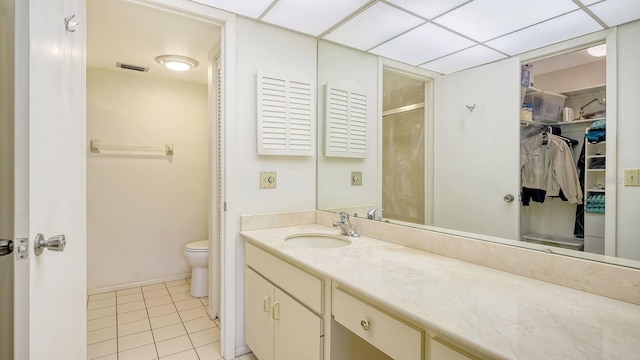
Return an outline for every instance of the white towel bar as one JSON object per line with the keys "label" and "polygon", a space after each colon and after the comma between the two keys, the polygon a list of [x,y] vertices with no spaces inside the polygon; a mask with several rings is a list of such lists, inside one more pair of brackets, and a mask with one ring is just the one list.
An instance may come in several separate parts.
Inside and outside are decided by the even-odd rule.
{"label": "white towel bar", "polygon": [[104,144],[98,139],[91,139],[90,144],[91,152],[96,153],[128,153],[132,154],[143,153],[161,153],[167,156],[171,156],[174,155],[174,144],[165,144],[164,147],[154,146],[146,146],[126,145]]}

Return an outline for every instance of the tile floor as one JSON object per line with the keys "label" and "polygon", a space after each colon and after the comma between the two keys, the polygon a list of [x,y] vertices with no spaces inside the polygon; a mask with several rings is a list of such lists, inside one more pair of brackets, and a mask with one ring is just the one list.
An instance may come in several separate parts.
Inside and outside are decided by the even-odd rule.
{"label": "tile floor", "polygon": [[[194,298],[190,296],[188,279],[169,282],[99,294],[89,296],[87,304],[87,339],[88,345],[87,356],[88,360],[152,360],[156,359],[169,360],[220,360],[220,332],[218,319],[209,320],[205,307],[208,298]],[[236,360],[258,360],[251,354],[246,354]]]}

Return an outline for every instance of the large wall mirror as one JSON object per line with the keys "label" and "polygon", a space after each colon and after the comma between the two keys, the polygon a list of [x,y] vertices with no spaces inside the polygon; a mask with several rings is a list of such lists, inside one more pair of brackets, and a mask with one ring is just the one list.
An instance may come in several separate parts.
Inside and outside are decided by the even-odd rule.
{"label": "large wall mirror", "polygon": [[[318,42],[318,209],[329,211],[346,211],[353,216],[447,232],[593,260],[640,268],[640,241],[636,240],[640,229],[640,188],[625,180],[640,166],[640,130],[635,103],[640,95],[637,61],[640,51],[634,39],[640,36],[640,20],[619,27],[446,76],[411,67],[323,40]],[[356,157],[327,152],[327,138],[332,131],[325,121],[335,109],[326,85],[358,90],[366,99],[366,154]],[[538,137],[566,153],[565,162],[543,170],[574,176],[563,184],[562,194],[542,195],[523,190],[522,171],[527,160],[539,154]],[[599,44],[606,45],[607,56],[595,57],[587,53],[587,49]],[[531,75],[523,80],[523,67]],[[344,142],[352,141],[347,132]],[[523,152],[523,143],[531,148]]]}

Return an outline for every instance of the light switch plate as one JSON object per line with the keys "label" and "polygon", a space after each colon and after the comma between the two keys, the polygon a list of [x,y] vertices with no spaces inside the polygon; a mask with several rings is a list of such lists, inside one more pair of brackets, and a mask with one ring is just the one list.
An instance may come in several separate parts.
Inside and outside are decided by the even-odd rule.
{"label": "light switch plate", "polygon": [[277,173],[274,171],[262,171],[264,172],[260,172],[260,189],[276,189],[277,183]]}
{"label": "light switch plate", "polygon": [[351,172],[351,186],[361,186],[362,184],[362,172]]}
{"label": "light switch plate", "polygon": [[624,172],[624,186],[640,186],[640,178],[639,180],[640,173],[640,169],[625,169]]}

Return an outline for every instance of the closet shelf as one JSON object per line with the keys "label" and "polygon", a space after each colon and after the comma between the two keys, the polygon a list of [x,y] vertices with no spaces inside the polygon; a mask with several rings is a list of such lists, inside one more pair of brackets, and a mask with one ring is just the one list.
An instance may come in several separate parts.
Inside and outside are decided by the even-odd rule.
{"label": "closet shelf", "polygon": [[546,245],[560,246],[563,247],[578,250],[583,250],[584,244],[584,240],[576,237],[565,236],[545,234],[531,233],[522,236],[523,241],[531,242]]}
{"label": "closet shelf", "polygon": [[602,154],[598,155],[589,155],[586,157],[590,159],[597,158],[606,158],[606,155]]}
{"label": "closet shelf", "polygon": [[545,122],[529,120],[520,120],[522,126],[527,126],[561,126],[581,124],[586,124],[594,122],[594,121],[606,119],[607,118],[594,118],[592,119],[578,120],[566,122]]}
{"label": "closet shelf", "polygon": [[589,188],[588,190],[587,188],[587,192],[594,192],[605,193],[605,189],[597,188]]}
{"label": "closet shelf", "polygon": [[605,169],[587,169],[588,172],[604,172],[607,170]]}

